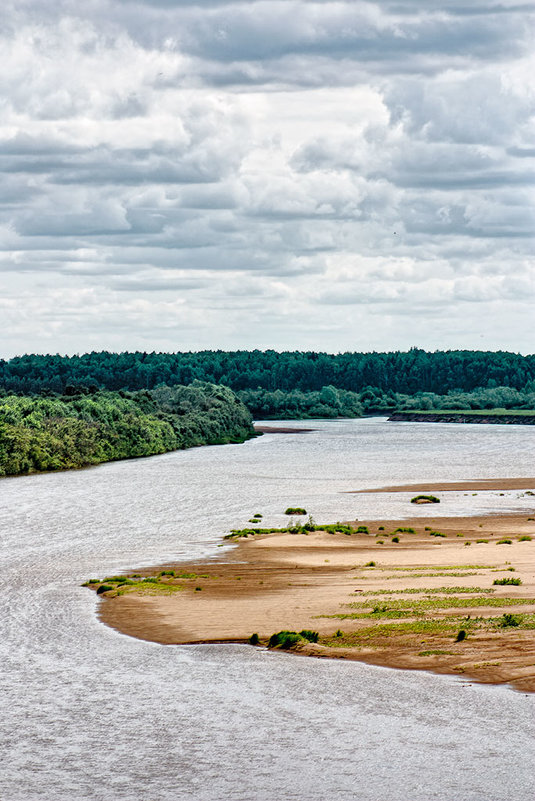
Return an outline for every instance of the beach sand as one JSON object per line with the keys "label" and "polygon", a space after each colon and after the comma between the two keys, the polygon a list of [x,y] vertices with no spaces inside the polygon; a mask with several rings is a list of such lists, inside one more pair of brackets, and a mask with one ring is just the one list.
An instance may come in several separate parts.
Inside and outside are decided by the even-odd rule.
{"label": "beach sand", "polygon": [[[135,571],[145,576],[156,576],[162,570],[175,569],[177,577],[161,577],[160,584],[118,594],[116,589],[106,594],[98,612],[102,621],[125,634],[165,644],[245,642],[256,632],[264,645],[275,631],[308,629],[319,633],[318,644],[302,641],[294,652],[318,657],[343,658],[396,668],[433,670],[440,673],[461,674],[485,683],[509,683],[519,690],[535,692],[535,572],[535,520],[523,514],[459,518],[431,516],[437,507],[430,507],[429,518],[359,522],[354,527],[366,525],[370,533],[276,533],[240,539],[235,548],[223,549],[218,559]],[[520,586],[495,586],[494,579],[521,579]],[[520,625],[500,626],[504,615],[512,615]],[[458,643],[455,636],[462,627],[468,635]],[[413,528],[415,533],[394,531],[398,528]],[[446,485],[425,485],[438,491]],[[518,541],[521,536],[533,536],[533,540]],[[431,531],[439,531],[444,537],[432,536]],[[400,543],[392,542],[392,536],[399,536]],[[455,486],[472,488],[474,483]],[[498,543],[509,538],[513,544]]]}

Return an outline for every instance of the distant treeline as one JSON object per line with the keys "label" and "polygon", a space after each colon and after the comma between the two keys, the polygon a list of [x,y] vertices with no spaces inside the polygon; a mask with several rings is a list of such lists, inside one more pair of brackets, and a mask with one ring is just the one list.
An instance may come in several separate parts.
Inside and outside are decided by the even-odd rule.
{"label": "distant treeline", "polygon": [[0,400],[0,475],[16,475],[33,472],[82,467],[112,460],[151,455],[199,445],[241,442],[254,435],[250,413],[229,388],[198,382],[190,386],[160,387],[150,392],[100,391],[53,397],[3,396]]}
{"label": "distant treeline", "polygon": [[505,352],[459,351],[438,351],[433,353],[414,348],[407,352],[330,354],[310,352],[240,351],[206,351],[190,353],[123,353],[95,352],[74,357],[27,355],[0,362],[0,386],[8,393],[38,393],[44,390],[63,393],[71,386],[115,390],[124,389],[133,391],[153,388],[159,385],[191,384],[195,379],[230,386],[234,391],[249,390],[319,392],[330,384],[338,389],[359,393],[371,388],[387,394],[396,393],[411,396],[418,392],[427,392],[442,396],[449,392],[468,393],[480,388],[508,387],[522,391],[535,389],[535,357]]}
{"label": "distant treeline", "polygon": [[479,389],[469,393],[452,391],[443,395],[432,393],[420,392],[413,395],[383,391],[377,388],[367,387],[363,392],[357,393],[338,389],[333,386],[326,386],[319,392],[304,392],[297,390],[286,392],[279,390],[272,392],[264,390],[244,390],[237,393],[256,419],[288,419],[350,417],[358,417],[364,414],[390,414],[395,411],[408,410],[438,410],[527,409],[535,409],[535,391],[521,391],[508,387],[502,387]]}

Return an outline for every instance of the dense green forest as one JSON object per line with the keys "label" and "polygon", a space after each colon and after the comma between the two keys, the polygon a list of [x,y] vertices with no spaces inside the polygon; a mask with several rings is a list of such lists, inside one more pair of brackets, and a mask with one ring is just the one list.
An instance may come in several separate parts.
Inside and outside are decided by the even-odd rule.
{"label": "dense green forest", "polygon": [[407,352],[330,354],[310,352],[240,351],[208,351],[184,353],[127,353],[95,352],[73,357],[54,355],[27,355],[0,362],[0,385],[7,393],[38,393],[45,389],[62,394],[70,386],[82,386],[113,390],[149,390],[159,385],[189,384],[195,379],[228,386],[235,391],[248,390],[319,392],[330,385],[342,390],[360,393],[370,387],[385,393],[398,393],[410,396],[422,392],[444,395],[451,391],[468,393],[480,388],[509,387],[518,390],[535,390],[535,357],[505,352],[459,351],[438,351],[433,353],[414,348]]}
{"label": "dense green forest", "polygon": [[419,392],[412,395],[384,391],[370,386],[358,393],[338,389],[332,386],[326,386],[319,392],[304,392],[297,390],[286,392],[279,390],[272,392],[265,390],[244,390],[237,393],[256,419],[288,419],[350,417],[358,417],[364,414],[389,414],[394,411],[407,410],[447,410],[514,409],[535,409],[535,391],[527,390],[521,391],[508,387],[482,388],[469,393],[450,390],[445,396],[427,392]]}
{"label": "dense green forest", "polygon": [[0,475],[17,475],[30,472],[74,468],[117,459],[145,456],[198,445],[240,442],[254,435],[249,411],[228,388],[196,381],[192,386],[160,387],[150,392],[92,391],[52,397],[8,395],[0,398]]}
{"label": "dense green forest", "polygon": [[127,353],[93,352],[81,356],[27,355],[0,362],[0,394],[68,394],[98,390],[151,390],[161,385],[187,384],[199,380],[231,387],[257,418],[357,417],[363,414],[385,413],[405,409],[446,409],[535,408],[535,357],[505,352],[460,351],[428,352],[414,348],[407,352],[330,354],[310,352],[240,351],[210,351],[183,353]]}

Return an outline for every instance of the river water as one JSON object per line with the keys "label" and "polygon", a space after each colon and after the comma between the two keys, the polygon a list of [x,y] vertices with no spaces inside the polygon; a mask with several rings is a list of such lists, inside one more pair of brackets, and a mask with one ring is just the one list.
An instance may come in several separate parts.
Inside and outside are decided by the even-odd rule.
{"label": "river water", "polygon": [[[2,713],[0,717],[0,800],[5,801],[157,801],[196,799],[200,801],[346,801],[413,801],[532,800],[535,769],[535,698],[504,687],[479,686],[459,678],[392,670],[354,663],[314,660],[240,646],[163,646],[130,639],[107,628],[96,619],[96,596],[78,585],[87,578],[168,560],[215,555],[221,535],[260,511],[266,525],[282,525],[287,505],[305,506],[321,523],[352,518],[439,514],[438,507],[409,507],[409,495],[348,494],[351,490],[423,481],[534,475],[535,427],[515,426],[391,423],[376,418],[354,421],[313,422],[314,432],[299,434],[269,434],[241,445],[209,447],[78,471],[0,480],[1,583],[0,652]],[[533,509],[534,499],[519,492],[449,493],[440,506],[440,514]]]}

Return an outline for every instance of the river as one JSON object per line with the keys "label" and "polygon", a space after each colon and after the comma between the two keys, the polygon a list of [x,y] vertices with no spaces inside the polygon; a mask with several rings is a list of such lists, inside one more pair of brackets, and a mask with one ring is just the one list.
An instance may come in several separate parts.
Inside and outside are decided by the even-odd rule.
{"label": "river", "polygon": [[[0,798],[11,801],[165,801],[191,799],[202,801],[354,801],[492,801],[505,798],[532,801],[535,764],[535,698],[502,686],[487,687],[454,677],[392,670],[355,663],[314,660],[242,646],[160,646],[122,636],[97,621],[95,595],[79,586],[83,580],[145,565],[217,554],[221,536],[259,511],[266,525],[282,525],[286,506],[305,506],[318,522],[431,513],[424,507],[408,507],[404,493],[349,495],[350,490],[424,481],[533,476],[535,427],[521,426],[391,423],[375,418],[355,421],[299,422],[290,425],[317,429],[303,434],[269,434],[241,445],[207,447],[144,459],[112,463],[86,470],[0,480],[1,592],[0,642],[2,710],[0,718]],[[533,509],[535,500],[518,491],[502,493],[453,493],[441,503],[440,514]]]}

